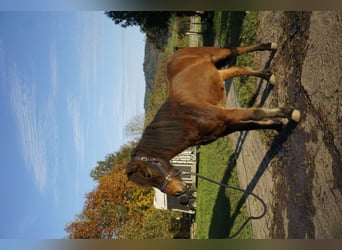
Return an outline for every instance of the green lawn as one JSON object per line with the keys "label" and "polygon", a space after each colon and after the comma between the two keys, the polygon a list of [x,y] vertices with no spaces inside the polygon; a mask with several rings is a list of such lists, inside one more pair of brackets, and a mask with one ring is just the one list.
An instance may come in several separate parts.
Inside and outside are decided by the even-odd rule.
{"label": "green lawn", "polygon": [[[241,208],[237,204],[243,193],[232,190],[227,190],[199,178],[198,183],[198,194],[197,203],[196,222],[197,226],[196,233],[196,238],[200,239],[221,238],[225,238],[229,235],[235,233],[248,216],[245,203]],[[217,140],[212,144],[200,147],[199,168],[199,173],[216,181],[238,187],[239,183],[235,166],[235,161],[232,154],[232,146],[228,137]],[[246,239],[252,239],[252,230],[249,222],[244,230],[235,238]]]}
{"label": "green lawn", "polygon": [[[247,204],[239,204],[239,201],[243,194],[240,192],[232,190],[226,190],[204,180],[198,179],[198,190],[196,220],[197,227],[195,238],[202,239],[225,238],[237,231],[242,224],[248,217],[247,208]],[[199,169],[199,173],[214,180],[230,185],[239,187],[239,183],[233,153],[234,149],[228,137],[219,139],[215,142],[205,146],[200,146]],[[222,47],[229,45],[235,45],[244,44],[250,44],[254,42],[257,16],[255,12],[246,13],[236,12],[215,12],[213,29],[215,36],[215,43]],[[243,106],[250,106],[252,97],[249,93],[254,93],[250,90],[255,86],[255,79],[248,79],[238,78],[233,82],[237,88],[239,98]],[[235,238],[240,239],[253,239],[253,231],[250,221],[239,235]],[[237,63],[248,64],[253,64],[253,58],[249,55],[241,57]]]}

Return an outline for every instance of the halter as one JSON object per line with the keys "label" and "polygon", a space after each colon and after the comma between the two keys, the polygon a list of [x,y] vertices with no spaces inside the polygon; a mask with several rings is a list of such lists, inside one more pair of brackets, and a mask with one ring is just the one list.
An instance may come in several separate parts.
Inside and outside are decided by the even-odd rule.
{"label": "halter", "polygon": [[170,175],[166,172],[160,163],[158,159],[154,158],[142,157],[133,157],[132,160],[138,160],[146,162],[150,162],[156,166],[160,171],[163,175],[165,180],[161,188],[160,187],[160,191],[165,193],[166,188],[168,184],[171,180],[173,178],[181,174],[182,172],[178,170],[174,174]]}

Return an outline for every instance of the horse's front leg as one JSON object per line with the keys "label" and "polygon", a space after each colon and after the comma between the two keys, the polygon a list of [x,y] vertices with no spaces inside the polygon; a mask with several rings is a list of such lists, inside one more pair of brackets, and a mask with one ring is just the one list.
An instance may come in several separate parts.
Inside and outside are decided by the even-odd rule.
{"label": "horse's front leg", "polygon": [[295,109],[285,108],[266,109],[264,108],[254,108],[244,109],[236,108],[234,109],[221,109],[220,115],[220,119],[225,122],[226,126],[225,134],[227,134],[238,131],[269,129],[280,131],[283,125],[283,124],[278,118],[286,118],[294,121],[299,123],[300,117],[300,111]]}
{"label": "horse's front leg", "polygon": [[292,120],[299,123],[300,115],[300,111],[295,109],[287,108],[276,108],[272,109],[258,108],[249,108],[245,109],[241,108],[226,108],[221,110],[221,117],[228,122],[240,122],[255,121],[259,121],[267,119],[280,118],[287,118]]}

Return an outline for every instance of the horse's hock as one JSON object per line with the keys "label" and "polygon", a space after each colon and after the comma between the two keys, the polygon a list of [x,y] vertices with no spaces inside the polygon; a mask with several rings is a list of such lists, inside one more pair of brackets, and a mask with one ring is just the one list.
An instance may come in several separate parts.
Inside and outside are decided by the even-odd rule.
{"label": "horse's hock", "polygon": [[[300,123],[272,159],[267,159],[270,149],[261,142],[258,132],[251,131],[247,134],[235,133],[231,136],[236,144],[239,149],[237,163],[241,186],[245,187],[253,180],[258,182],[254,184],[254,191],[264,199],[268,205],[267,215],[261,220],[253,222],[254,238],[316,238],[321,239],[342,238],[342,164],[341,157],[342,149],[341,144],[342,118],[341,60],[342,42],[342,13],[329,12],[296,13],[274,12],[261,12],[257,40],[262,42],[271,40],[278,43],[279,48],[270,66],[277,76],[277,83],[265,103],[267,107],[283,105],[290,102],[303,113]],[[259,214],[261,209],[257,202],[250,198],[247,204],[252,215]],[[269,54],[265,52],[257,57],[262,68],[269,58]],[[227,105],[232,106],[236,105],[236,98],[230,90]]]}

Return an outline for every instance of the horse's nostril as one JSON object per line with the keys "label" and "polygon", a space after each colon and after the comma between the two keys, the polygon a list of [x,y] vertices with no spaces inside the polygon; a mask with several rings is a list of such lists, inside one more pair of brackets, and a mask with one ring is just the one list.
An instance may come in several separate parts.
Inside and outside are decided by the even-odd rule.
{"label": "horse's nostril", "polygon": [[185,193],[179,196],[178,197],[178,201],[182,204],[188,204],[189,200],[189,197],[187,193]]}
{"label": "horse's nostril", "polygon": [[176,196],[179,196],[183,194],[185,192],[181,191],[177,191],[173,194]]}

